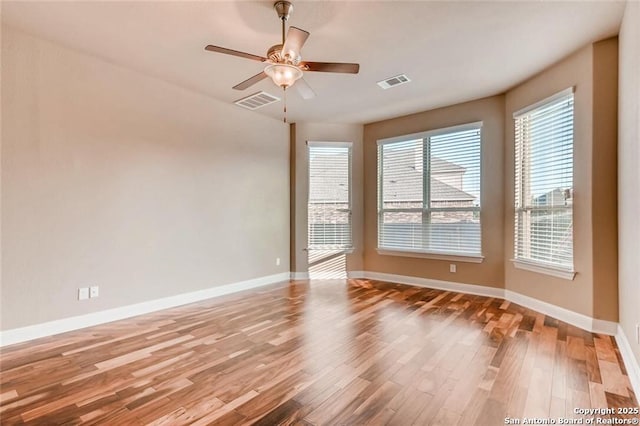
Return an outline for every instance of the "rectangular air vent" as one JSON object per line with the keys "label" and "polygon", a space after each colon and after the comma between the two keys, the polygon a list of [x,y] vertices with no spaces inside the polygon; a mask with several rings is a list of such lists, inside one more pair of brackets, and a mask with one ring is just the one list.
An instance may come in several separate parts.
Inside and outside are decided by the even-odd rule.
{"label": "rectangular air vent", "polygon": [[234,102],[237,105],[247,109],[254,110],[273,103],[280,101],[280,98],[274,96],[270,94],[263,91],[260,91],[244,98],[238,100]]}
{"label": "rectangular air vent", "polygon": [[400,75],[394,76],[378,82],[377,84],[384,89],[387,89],[393,87],[410,82],[411,81],[406,75],[402,74]]}

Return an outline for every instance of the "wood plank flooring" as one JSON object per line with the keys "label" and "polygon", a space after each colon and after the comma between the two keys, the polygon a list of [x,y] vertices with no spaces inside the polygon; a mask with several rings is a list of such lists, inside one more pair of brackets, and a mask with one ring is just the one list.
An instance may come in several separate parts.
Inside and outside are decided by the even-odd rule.
{"label": "wood plank flooring", "polygon": [[[588,332],[503,300],[366,280],[330,281],[284,283],[3,348],[0,359],[0,417],[2,425],[24,424],[193,425],[289,424],[308,425],[505,425],[505,418],[580,418],[574,408],[639,407],[613,337]],[[637,418],[636,414],[599,417]]]}

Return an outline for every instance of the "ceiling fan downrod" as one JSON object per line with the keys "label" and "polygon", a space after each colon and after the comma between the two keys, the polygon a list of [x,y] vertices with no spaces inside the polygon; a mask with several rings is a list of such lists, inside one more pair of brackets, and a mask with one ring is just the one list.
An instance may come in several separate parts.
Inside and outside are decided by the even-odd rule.
{"label": "ceiling fan downrod", "polygon": [[[286,23],[293,9],[293,6],[291,2],[284,0],[279,0],[274,3],[274,7],[281,21],[281,32],[282,46],[284,46],[286,38],[285,37]],[[283,95],[284,99],[283,106],[283,119],[284,123],[287,123],[287,108],[286,103],[287,99],[286,92],[286,86],[282,86],[283,90]]]}
{"label": "ceiling fan downrod", "polygon": [[291,2],[284,0],[279,0],[274,3],[274,7],[282,23],[282,43],[284,46],[285,40],[285,25],[293,9],[293,6]]}

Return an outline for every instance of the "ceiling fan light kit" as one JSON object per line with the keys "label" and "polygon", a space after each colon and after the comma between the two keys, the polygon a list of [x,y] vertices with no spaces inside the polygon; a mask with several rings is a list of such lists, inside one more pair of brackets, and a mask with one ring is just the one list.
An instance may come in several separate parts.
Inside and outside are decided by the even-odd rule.
{"label": "ceiling fan light kit", "polygon": [[268,51],[266,57],[247,53],[212,45],[205,46],[205,50],[249,59],[265,63],[266,67],[259,73],[232,88],[238,90],[243,90],[268,77],[278,86],[285,90],[300,81],[296,86],[304,99],[310,99],[316,95],[304,80],[303,75],[305,71],[314,72],[327,72],[357,74],[359,70],[359,63],[334,63],[302,61],[301,50],[310,33],[292,26],[286,31],[286,23],[293,9],[293,5],[289,1],[279,0],[274,3],[274,7],[282,24],[282,43],[272,46]]}
{"label": "ceiling fan light kit", "polygon": [[302,77],[303,73],[299,67],[284,63],[285,64],[273,64],[269,65],[264,69],[264,73],[271,78],[276,85],[285,89],[293,85],[296,81]]}

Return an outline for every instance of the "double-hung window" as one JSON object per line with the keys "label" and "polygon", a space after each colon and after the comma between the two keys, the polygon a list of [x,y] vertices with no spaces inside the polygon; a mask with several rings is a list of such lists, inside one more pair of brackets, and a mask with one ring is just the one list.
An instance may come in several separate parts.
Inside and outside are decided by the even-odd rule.
{"label": "double-hung window", "polygon": [[574,102],[572,89],[568,89],[514,114],[515,126],[515,265],[523,268],[536,270],[567,278],[573,278],[573,149],[574,121],[573,112]]}
{"label": "double-hung window", "polygon": [[352,248],[351,215],[351,197],[350,193],[351,179],[351,158],[352,144],[335,142],[308,142],[309,168],[308,230],[308,248],[314,250],[324,250],[347,249]]}
{"label": "double-hung window", "polygon": [[378,141],[378,252],[407,252],[442,255],[481,257],[481,235],[480,212],[481,190],[481,123],[470,124]]}

